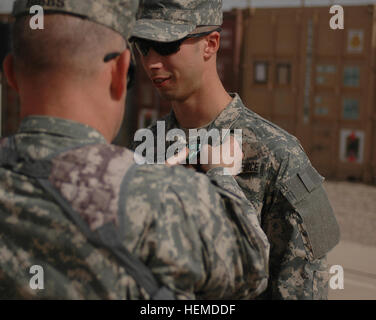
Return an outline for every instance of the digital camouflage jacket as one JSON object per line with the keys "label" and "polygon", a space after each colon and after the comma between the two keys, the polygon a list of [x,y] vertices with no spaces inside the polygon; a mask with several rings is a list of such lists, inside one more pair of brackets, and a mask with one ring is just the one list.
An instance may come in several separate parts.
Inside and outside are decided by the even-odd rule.
{"label": "digital camouflage jacket", "polygon": [[[226,108],[206,129],[242,129],[242,149],[245,156],[242,172],[235,177],[239,185],[248,199],[257,209],[258,217],[270,243],[269,277],[267,290],[257,298],[264,299],[326,299],[328,294],[328,267],[326,263],[326,254],[339,242],[339,228],[332,209],[322,185],[324,179],[312,166],[300,143],[296,138],[274,124],[264,119],[244,106],[239,96],[234,93],[232,102]],[[168,116],[164,118],[166,132],[172,129],[180,127],[172,111]],[[150,128],[156,137],[157,131],[157,125],[152,125]],[[134,151],[142,142],[135,142],[131,147]],[[166,150],[174,143],[166,141]]]}
{"label": "digital camouflage jacket", "polygon": [[[22,122],[19,132],[12,137],[0,140],[0,246],[0,299],[149,299],[150,295],[136,283],[110,249],[97,246],[88,240],[74,222],[64,212],[65,208],[72,209],[92,232],[101,232],[109,225],[114,226],[123,246],[140,259],[152,272],[160,284],[170,289],[178,299],[237,299],[254,297],[265,289],[267,276],[268,242],[259,225],[255,210],[238,197],[227,192],[217,192],[222,189],[211,183],[207,176],[179,167],[168,167],[164,165],[134,165],[134,154],[126,149],[107,144],[104,138],[95,130],[85,125],[65,120],[47,117],[29,117]],[[48,167],[46,179],[54,189],[54,193],[47,193],[33,176],[26,174],[28,166],[33,166],[42,172]],[[36,289],[31,286],[31,266],[41,266],[44,272],[43,290]],[[208,174],[215,184],[231,185],[233,178],[218,175],[215,170]],[[17,157],[10,158],[4,155],[10,150],[16,151]]]}

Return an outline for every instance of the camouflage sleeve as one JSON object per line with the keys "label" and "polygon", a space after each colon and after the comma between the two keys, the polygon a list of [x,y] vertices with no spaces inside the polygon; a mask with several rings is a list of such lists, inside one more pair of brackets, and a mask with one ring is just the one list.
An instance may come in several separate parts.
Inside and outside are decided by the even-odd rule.
{"label": "camouflage sleeve", "polygon": [[263,228],[267,235],[271,245],[269,270],[270,274],[268,288],[260,298],[265,299],[302,300],[323,299],[327,299],[328,289],[328,272],[325,256],[317,259],[310,259],[307,254],[304,242],[305,235],[301,233],[300,225],[302,221],[298,213],[285,201],[281,200],[280,202],[276,203],[275,208],[266,215],[263,221]]}
{"label": "camouflage sleeve", "polygon": [[[244,200],[248,201],[243,191],[239,186],[237,182],[234,178],[234,177],[228,174],[225,174],[225,168],[219,167],[215,167],[217,168],[210,169],[206,174],[210,179],[212,181],[224,189],[227,190],[236,195],[240,198]],[[252,203],[249,205],[253,207]]]}
{"label": "camouflage sleeve", "polygon": [[[144,228],[143,236],[136,241],[134,249],[142,258],[159,280],[174,291],[178,298],[227,299],[240,299],[254,297],[265,289],[267,280],[265,254],[266,248],[255,239],[258,232],[243,216],[248,208],[241,207],[244,203],[236,197],[225,200],[226,196],[221,197],[216,189],[204,175],[179,167],[168,168],[164,166],[140,166],[136,182],[128,192],[130,201],[127,205],[127,212],[131,212],[132,206],[145,208],[144,213],[139,210],[129,223],[134,226],[127,231],[132,232],[138,228]],[[147,176],[149,190],[155,190],[146,194],[142,178]],[[153,216],[146,215],[153,207]],[[151,197],[152,193],[159,197]]]}
{"label": "camouflage sleeve", "polygon": [[[293,160],[285,160],[281,167],[281,174],[276,184],[276,199],[270,210],[263,218],[263,227],[271,244],[270,265],[270,277],[269,286],[263,298],[282,299],[297,299],[301,300],[314,299],[327,299],[328,291],[328,269],[326,261],[326,253],[338,243],[339,231],[332,209],[322,185],[323,179],[311,165],[307,159],[305,168],[295,166]],[[292,174],[290,167],[300,168]]]}
{"label": "camouflage sleeve", "polygon": [[[237,213],[237,218],[241,224],[239,227],[249,239],[253,246],[258,249],[262,256],[262,260],[264,264],[265,272],[268,275],[269,255],[270,245],[266,235],[262,229],[258,219],[257,210],[253,204],[249,201],[233,176],[225,173],[225,168],[217,168],[210,169],[206,174],[217,187],[217,191],[221,194],[225,202],[230,200],[236,202],[242,202],[243,206]],[[256,296],[264,291],[260,287],[256,295]],[[235,196],[238,199],[234,199]]]}

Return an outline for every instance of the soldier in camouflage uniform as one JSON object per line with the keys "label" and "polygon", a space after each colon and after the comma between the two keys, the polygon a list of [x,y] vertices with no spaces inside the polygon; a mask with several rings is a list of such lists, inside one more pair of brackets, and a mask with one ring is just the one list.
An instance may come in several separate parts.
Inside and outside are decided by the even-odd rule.
{"label": "soldier in camouflage uniform", "polygon": [[[194,128],[219,129],[242,129],[242,149],[245,156],[241,173],[236,176],[236,180],[250,202],[256,206],[259,220],[270,242],[270,258],[268,288],[258,299],[327,299],[328,291],[328,267],[326,263],[326,254],[339,242],[339,228],[322,184],[324,179],[312,166],[300,143],[296,138],[274,124],[264,119],[244,106],[238,94],[228,94],[223,87],[216,70],[216,55],[219,48],[220,36],[217,29],[222,23],[222,0],[159,0],[151,2],[144,1],[134,30],[132,39],[140,54],[143,66],[161,96],[171,101],[173,111],[164,119],[166,131],[177,128],[187,131]],[[132,149],[137,151],[141,143],[135,142]],[[156,134],[157,126],[153,125],[150,129]],[[172,143],[166,142],[166,151]]]}
{"label": "soldier in camouflage uniform", "polygon": [[[131,0],[117,1],[65,0],[42,2],[16,0],[14,11],[16,19],[13,34],[13,53],[5,59],[4,68],[8,81],[20,94],[22,122],[18,134],[0,140],[0,299],[7,299],[154,299],[163,298],[194,299],[249,298],[258,294],[266,288],[267,276],[268,242],[259,225],[255,210],[239,197],[218,186],[238,187],[232,176],[224,176],[218,168],[213,168],[205,175],[181,167],[135,165],[133,152],[108,144],[117,134],[119,117],[123,114],[126,94],[126,74],[130,59],[130,53],[125,44],[135,19],[138,2]],[[35,4],[44,5],[44,30],[29,30],[29,7]],[[139,275],[138,267],[146,266],[162,290],[144,286],[150,277],[146,273],[135,279],[134,275]],[[31,266],[43,267],[43,281],[32,280]],[[138,257],[142,264],[134,265],[130,257]],[[111,48],[116,54],[106,55]],[[251,222],[247,217],[251,215],[255,219]]]}

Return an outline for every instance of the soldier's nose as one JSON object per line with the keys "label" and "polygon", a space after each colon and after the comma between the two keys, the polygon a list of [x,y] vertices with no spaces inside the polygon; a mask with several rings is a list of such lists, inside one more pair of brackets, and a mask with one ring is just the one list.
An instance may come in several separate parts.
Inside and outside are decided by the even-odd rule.
{"label": "soldier's nose", "polygon": [[157,53],[151,48],[150,49],[148,53],[145,57],[143,57],[146,67],[151,70],[160,69],[163,67],[161,56]]}

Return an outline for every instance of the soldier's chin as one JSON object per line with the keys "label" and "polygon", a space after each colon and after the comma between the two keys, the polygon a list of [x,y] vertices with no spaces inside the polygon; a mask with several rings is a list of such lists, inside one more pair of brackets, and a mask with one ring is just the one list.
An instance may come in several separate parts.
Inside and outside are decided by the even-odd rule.
{"label": "soldier's chin", "polygon": [[165,90],[162,90],[158,89],[159,95],[160,95],[162,99],[170,101],[173,101],[178,100],[177,96],[173,92],[169,92]]}
{"label": "soldier's chin", "polygon": [[178,101],[183,102],[187,100],[190,97],[191,93],[191,92],[184,94],[179,94],[175,91],[171,90],[164,90],[158,89],[159,95],[160,95],[162,99],[169,101]]}

